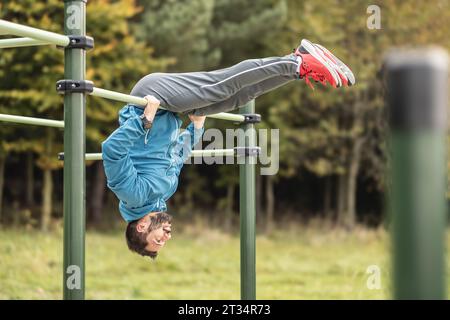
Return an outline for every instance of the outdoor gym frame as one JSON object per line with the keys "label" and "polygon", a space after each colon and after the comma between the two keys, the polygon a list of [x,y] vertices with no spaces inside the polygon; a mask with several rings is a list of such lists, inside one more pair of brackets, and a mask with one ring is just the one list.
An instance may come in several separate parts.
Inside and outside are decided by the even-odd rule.
{"label": "outdoor gym frame", "polygon": [[[64,80],[57,81],[57,91],[64,94],[64,121],[51,120],[0,114],[0,121],[24,124],[64,128],[64,154],[59,155],[60,159],[64,159],[64,251],[63,274],[63,299],[84,299],[85,293],[85,213],[86,179],[85,160],[101,160],[101,154],[86,154],[85,146],[86,108],[86,94],[142,106],[146,106],[146,99],[94,87],[92,82],[86,80],[86,51],[93,47],[94,40],[86,35],[86,0],[64,0],[64,35],[46,31],[6,21],[0,19],[0,34],[18,36],[22,38],[0,39],[0,48],[11,48],[28,46],[53,45],[64,48]],[[240,108],[240,114],[220,113],[207,117],[231,121],[241,124],[245,138],[240,146],[234,149],[212,150],[194,150],[192,156],[239,156],[246,158],[239,166],[240,176],[240,223],[241,245],[241,299],[250,300],[256,299],[255,244],[255,170],[256,156],[259,152],[256,142],[254,126],[260,119],[259,115],[254,114],[255,108],[253,100]]]}

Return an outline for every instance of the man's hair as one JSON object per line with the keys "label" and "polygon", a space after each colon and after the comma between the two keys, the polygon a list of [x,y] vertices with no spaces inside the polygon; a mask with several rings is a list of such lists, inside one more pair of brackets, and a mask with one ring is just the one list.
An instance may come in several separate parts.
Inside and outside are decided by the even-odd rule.
{"label": "man's hair", "polygon": [[146,249],[148,243],[146,238],[151,231],[156,229],[160,227],[163,223],[167,222],[171,223],[172,217],[165,212],[157,212],[155,216],[150,216],[150,224],[148,228],[145,232],[138,232],[137,227],[139,220],[135,220],[128,223],[125,235],[127,243],[129,249],[143,256],[148,256],[152,259],[154,259],[158,256],[156,251],[150,251]]}

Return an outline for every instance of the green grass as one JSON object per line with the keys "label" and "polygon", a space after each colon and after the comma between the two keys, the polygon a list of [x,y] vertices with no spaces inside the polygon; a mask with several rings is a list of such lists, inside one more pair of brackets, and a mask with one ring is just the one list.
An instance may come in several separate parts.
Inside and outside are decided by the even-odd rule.
{"label": "green grass", "polygon": [[[239,238],[214,230],[207,231],[196,228],[188,228],[181,234],[175,234],[155,262],[128,252],[121,232],[101,233],[92,231],[87,233],[87,257],[86,298],[91,299],[239,299]],[[321,228],[292,227],[288,230],[257,238],[257,299],[388,299],[390,294],[389,247],[388,237],[384,231],[359,229],[351,233]],[[34,230],[17,229],[13,230],[0,230],[0,299],[61,299],[62,255],[62,232],[58,230],[50,233],[42,233]],[[381,267],[381,290],[369,290],[366,285],[367,277],[366,271],[369,264]]]}

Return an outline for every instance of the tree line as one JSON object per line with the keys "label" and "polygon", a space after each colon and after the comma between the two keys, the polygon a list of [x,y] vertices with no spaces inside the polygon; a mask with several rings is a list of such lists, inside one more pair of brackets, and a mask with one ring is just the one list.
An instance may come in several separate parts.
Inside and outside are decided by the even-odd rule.
{"label": "tree line", "polygon": [[[257,176],[257,190],[258,221],[268,230],[281,219],[322,217],[340,226],[351,228],[359,221],[369,224],[377,224],[383,221],[383,206],[386,187],[386,156],[387,152],[382,61],[384,52],[394,46],[434,44],[450,48],[449,36],[450,6],[448,1],[414,2],[387,0],[381,2],[381,29],[369,30],[366,24],[370,1],[224,0],[90,0],[87,6],[87,33],[95,38],[95,49],[87,53],[87,76],[96,86],[127,93],[139,78],[151,72],[185,72],[223,68],[245,59],[289,54],[304,37],[329,48],[353,69],[357,78],[356,87],[339,90],[318,87],[311,91],[302,81],[295,81],[257,99],[257,110],[263,120],[257,128],[280,128],[280,172],[274,176]],[[0,123],[0,223],[8,225],[22,221],[46,230],[62,213],[62,163],[55,157],[63,148],[63,132],[58,129]],[[54,90],[56,80],[64,78],[63,51],[49,46],[1,50],[0,58],[0,113],[55,119],[63,119],[63,100]],[[237,167],[232,165],[216,166],[192,165],[185,168],[181,176],[179,190],[169,202],[169,208],[177,215],[191,219],[195,216],[207,217],[228,228],[237,218],[239,181]],[[63,2],[56,0],[39,1],[15,0],[0,4],[3,19],[60,33],[63,29]],[[87,163],[87,196],[88,220],[93,226],[109,219],[118,219],[115,196],[107,189],[101,162]],[[122,104],[89,96],[87,107],[87,152],[101,152],[100,143],[118,126],[117,113]],[[209,119],[207,125],[224,129],[231,124]]]}

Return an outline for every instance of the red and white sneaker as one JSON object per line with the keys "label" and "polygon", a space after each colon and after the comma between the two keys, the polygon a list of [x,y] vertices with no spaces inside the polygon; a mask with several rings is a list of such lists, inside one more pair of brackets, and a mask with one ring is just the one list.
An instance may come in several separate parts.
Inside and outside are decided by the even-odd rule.
{"label": "red and white sneaker", "polygon": [[299,47],[294,52],[294,54],[300,57],[302,61],[299,65],[299,69],[298,71],[300,78],[305,78],[306,83],[312,88],[313,87],[309,79],[310,77],[317,82],[322,83],[325,87],[327,82],[331,84],[334,87],[339,87],[343,85],[352,85],[356,82],[354,76],[350,69],[326,49],[320,45],[316,45],[305,39],[303,39]]}
{"label": "red and white sneaker", "polygon": [[356,80],[354,75],[350,68],[334,55],[327,49],[321,45],[319,44],[312,44],[319,49],[320,49],[319,53],[322,52],[325,56],[326,57],[334,63],[334,67],[338,72],[341,78],[341,79],[346,78],[345,82],[345,84],[343,79],[344,86],[345,85],[351,86],[355,84]]}

